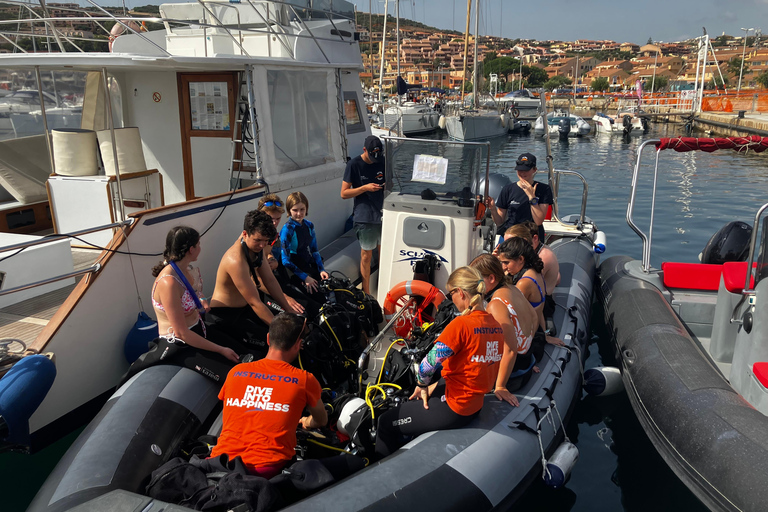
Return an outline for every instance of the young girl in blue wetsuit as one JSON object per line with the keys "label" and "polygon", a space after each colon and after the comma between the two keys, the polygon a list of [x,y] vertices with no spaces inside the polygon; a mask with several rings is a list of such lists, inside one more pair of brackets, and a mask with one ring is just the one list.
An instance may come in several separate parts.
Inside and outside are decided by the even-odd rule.
{"label": "young girl in blue wetsuit", "polygon": [[293,273],[296,280],[301,282],[309,294],[315,295],[319,292],[317,281],[328,278],[328,274],[325,270],[319,253],[313,224],[304,217],[308,214],[309,205],[307,197],[302,192],[294,192],[287,197],[286,204],[289,218],[281,230],[280,235],[282,264]]}

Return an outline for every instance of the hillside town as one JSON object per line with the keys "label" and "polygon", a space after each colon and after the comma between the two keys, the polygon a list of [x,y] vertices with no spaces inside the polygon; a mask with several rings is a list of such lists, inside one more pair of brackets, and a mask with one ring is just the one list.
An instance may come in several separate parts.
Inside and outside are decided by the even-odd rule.
{"label": "hillside town", "polygon": [[[653,41],[651,37],[642,45],[632,42],[581,39],[573,41],[509,39],[482,35],[478,39],[478,62],[484,76],[496,73],[501,84],[500,90],[508,91],[523,87],[541,87],[551,90],[575,85],[577,90],[621,91],[634,89],[639,80],[646,90],[680,90],[692,88],[696,78],[697,40],[670,42]],[[459,89],[464,77],[464,35],[457,32],[410,26],[408,20],[400,20],[400,47],[398,60],[397,41],[394,19],[389,16],[384,53],[383,89],[387,91],[393,89],[399,65],[400,74],[408,83],[451,90]],[[713,88],[761,89],[768,86],[768,48],[759,33],[747,36],[722,34],[711,39],[715,59],[709,54],[709,65],[705,71],[705,81]],[[365,71],[361,76],[363,82],[376,90],[379,82],[382,52],[382,16],[358,13],[358,25],[361,36],[361,50]],[[470,81],[474,62],[471,50],[467,55],[466,82]],[[474,46],[474,37],[469,35],[469,47]]]}
{"label": "hillside town", "polygon": [[[674,91],[692,88],[696,79],[697,40],[670,42],[655,41],[651,37],[644,43],[581,39],[575,41],[512,39],[482,35],[478,39],[478,64],[485,78],[492,73],[498,77],[499,93],[525,87],[565,91],[625,91],[634,89],[639,80],[645,90]],[[393,91],[398,73],[410,84],[457,91],[464,81],[466,89],[472,89],[471,76],[474,65],[473,52],[469,51],[464,65],[465,41],[463,33],[436,29],[405,19],[400,19],[399,56],[395,19],[388,15],[386,39],[382,35],[383,15],[358,12],[356,16],[364,71],[360,76],[366,87],[377,90],[381,81],[384,91]],[[750,29],[753,33],[712,36],[709,64],[703,73],[710,88],[737,90],[761,89],[768,86],[768,43],[762,39],[759,29]],[[77,42],[82,51],[109,51],[105,34],[115,23],[86,20],[82,14],[105,15],[102,11],[72,3],[47,3],[48,16],[60,19],[53,24],[59,34]],[[17,24],[14,37],[0,42],[0,53],[23,51],[47,51],[46,26]],[[0,20],[10,20],[41,15],[40,8],[25,6],[26,12],[20,12],[21,6],[6,4],[0,7]],[[146,5],[126,11],[121,7],[104,7],[105,11],[116,16],[124,15],[136,17],[159,16],[159,5]],[[381,64],[383,39],[385,39],[383,77]],[[474,36],[469,35],[468,48],[474,47]],[[38,37],[24,37],[33,33]]]}

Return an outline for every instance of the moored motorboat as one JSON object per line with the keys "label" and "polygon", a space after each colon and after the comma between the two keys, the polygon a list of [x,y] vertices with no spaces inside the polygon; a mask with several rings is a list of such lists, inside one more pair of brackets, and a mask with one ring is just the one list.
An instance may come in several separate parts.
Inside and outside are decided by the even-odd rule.
{"label": "moored motorboat", "polygon": [[596,113],[592,119],[595,125],[596,134],[617,134],[625,136],[634,136],[641,135],[647,131],[647,120],[645,121],[640,117],[636,115],[636,111],[629,109],[620,109],[614,117],[601,112]]}
{"label": "moored motorboat", "polygon": [[[674,472],[706,506],[713,510],[763,510],[768,493],[763,483],[768,477],[768,384],[766,369],[768,358],[765,296],[768,280],[764,279],[765,255],[768,248],[764,222],[760,239],[757,235],[767,204],[755,214],[754,229],[743,223],[728,223],[710,239],[703,250],[701,263],[664,262],[659,270],[650,266],[652,223],[648,231],[638,227],[633,220],[642,149],[652,144],[661,149],[714,151],[720,149],[761,152],[768,148],[768,140],[758,137],[719,139],[678,138],[646,141],[639,147],[627,215],[628,224],[643,240],[642,260],[617,255],[600,264],[598,294],[605,310],[605,319],[613,337],[614,349],[621,363],[622,378],[635,413],[658,452]],[[658,154],[654,181],[658,173]]]}
{"label": "moored motorboat", "polygon": [[[583,352],[588,340],[593,278],[597,259],[593,244],[598,232],[585,216],[583,203],[582,213],[571,221],[550,220],[545,223],[552,247],[560,262],[561,281],[553,294],[557,306],[553,321],[566,346],[547,345],[537,373],[517,391],[521,406],[513,407],[487,394],[481,414],[465,428],[422,434],[390,456],[294,505],[292,509],[345,510],[390,510],[394,505],[417,506],[429,499],[442,510],[488,510],[511,505],[535,478],[545,475],[555,486],[562,485],[575,458],[572,448],[557,449],[565,434],[564,426],[581,393]],[[216,435],[221,427],[216,397],[220,385],[196,373],[169,365],[145,369],[120,388],[70,449],[41,490],[29,510],[126,510],[158,511],[169,506],[143,495],[150,472],[175,455],[185,440],[207,433]],[[487,217],[477,222],[477,209],[484,195],[496,195],[489,185],[481,192],[475,183],[489,184],[488,152],[480,159],[477,150],[488,149],[488,143],[471,145],[431,141],[448,146],[443,152],[453,170],[474,159],[470,173],[446,172],[447,183],[424,182],[392,161],[387,170],[398,174],[385,201],[383,235],[392,242],[384,247],[379,282],[380,298],[392,284],[413,276],[412,262],[433,261],[434,286],[444,288],[449,273],[470,260],[474,252],[495,239]],[[396,343],[382,343],[409,311],[407,306],[399,311],[361,354],[355,378],[372,384],[381,382],[387,354]],[[339,449],[365,454],[365,437],[370,435],[372,425],[360,423],[350,432],[352,441]],[[341,387],[346,393],[367,395],[370,388]],[[415,346],[409,343],[398,349],[404,359]],[[387,140],[387,155],[394,141],[408,146],[409,139]],[[425,185],[433,191],[435,198],[422,197]],[[479,168],[484,168],[485,180],[479,180]],[[478,194],[463,194],[464,186]],[[356,411],[368,411],[365,402]],[[551,171],[550,183],[559,171]]]}
{"label": "moored motorboat", "polygon": [[560,138],[587,136],[591,130],[591,126],[581,117],[566,111],[557,110],[547,114],[545,123],[543,115],[536,119],[534,126],[534,133],[538,136],[542,136],[547,132],[552,136],[556,136]]}
{"label": "moored motorboat", "polygon": [[499,100],[501,104],[511,109],[515,109],[516,118],[522,120],[533,121],[538,118],[541,112],[541,99],[535,96],[528,89],[522,89],[510,92]]}

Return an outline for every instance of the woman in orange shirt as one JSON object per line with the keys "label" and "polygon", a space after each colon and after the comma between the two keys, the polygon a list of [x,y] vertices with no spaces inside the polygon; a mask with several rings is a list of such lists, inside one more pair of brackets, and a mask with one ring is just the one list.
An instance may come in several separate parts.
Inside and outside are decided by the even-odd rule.
{"label": "woman in orange shirt", "polygon": [[[484,310],[484,281],[477,271],[469,267],[462,267],[451,273],[447,284],[448,296],[462,313],[447,326],[419,367],[416,389],[410,398],[421,400],[408,402],[383,414],[377,428],[376,454],[382,458],[406,443],[406,436],[415,436],[430,431],[465,427],[479,412],[483,405],[484,396],[494,385],[503,349],[503,331],[498,322]],[[434,375],[440,366],[442,379],[433,383]]]}

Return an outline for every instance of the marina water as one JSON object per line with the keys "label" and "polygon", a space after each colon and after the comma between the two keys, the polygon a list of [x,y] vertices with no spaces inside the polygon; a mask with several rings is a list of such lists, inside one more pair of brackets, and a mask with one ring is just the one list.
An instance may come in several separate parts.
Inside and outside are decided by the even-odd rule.
{"label": "marina water", "polygon": [[[656,452],[637,421],[625,393],[608,397],[586,397],[577,405],[568,427],[568,435],[580,450],[580,458],[566,487],[558,490],[548,489],[538,478],[515,506],[514,510],[585,511],[706,510],[676,477]],[[664,261],[695,262],[710,236],[728,221],[739,220],[752,224],[755,212],[764,203],[768,186],[768,157],[754,154],[742,155],[729,150],[711,154],[663,152],[660,159],[651,259],[654,268]],[[622,254],[639,257],[642,247],[640,239],[628,226],[625,219],[632,171],[638,145],[649,138],[682,136],[682,125],[654,124],[649,134],[626,141],[616,136],[592,136],[562,141],[553,139],[551,145],[555,168],[576,171],[585,176],[589,185],[587,213],[608,236],[607,250],[603,257]],[[2,493],[2,511],[23,510],[76,435],[71,435],[36,455],[0,454],[0,489]],[[491,147],[491,172],[504,173],[515,179],[514,162],[521,152],[530,152],[538,156],[539,181],[546,180],[545,142],[540,138],[527,135],[504,137],[493,141]],[[611,342],[604,333],[601,311],[594,311],[592,325],[592,340],[585,366],[614,365]],[[648,148],[638,189],[635,223],[647,232],[649,220],[654,151]],[[561,179],[560,215],[578,213],[581,196],[581,182],[572,176]],[[425,145],[416,152],[435,154],[434,145]]]}

